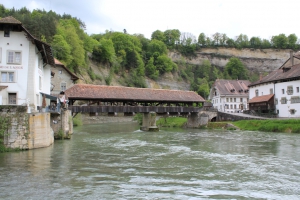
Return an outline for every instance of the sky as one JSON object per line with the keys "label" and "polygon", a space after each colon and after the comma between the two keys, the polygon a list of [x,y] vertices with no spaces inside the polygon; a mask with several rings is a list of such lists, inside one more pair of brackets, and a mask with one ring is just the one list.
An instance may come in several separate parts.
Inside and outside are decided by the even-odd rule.
{"label": "sky", "polygon": [[94,34],[105,33],[105,30],[123,32],[124,28],[130,34],[141,34],[150,39],[153,32],[157,30],[164,31],[170,29],[177,29],[182,33],[192,34],[197,38],[202,31],[207,36],[211,37],[215,32],[224,33],[230,38],[235,39],[238,35],[243,34],[247,35],[249,39],[254,36],[270,40],[272,36],[283,33],[287,36],[294,33],[300,38],[300,29],[298,25],[299,19],[299,14],[300,0],[87,0],[83,1],[73,0],[1,0],[0,4],[2,4],[7,8],[13,8],[18,9],[25,7],[32,11],[34,9],[43,9],[47,11],[51,10],[59,14],[69,14],[82,20],[86,25],[86,34]]}

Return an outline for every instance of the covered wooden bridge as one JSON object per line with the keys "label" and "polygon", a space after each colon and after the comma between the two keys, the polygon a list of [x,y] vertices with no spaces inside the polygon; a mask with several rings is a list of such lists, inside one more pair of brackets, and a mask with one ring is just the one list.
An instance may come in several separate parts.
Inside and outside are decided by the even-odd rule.
{"label": "covered wooden bridge", "polygon": [[[200,111],[202,105],[205,100],[198,94],[192,91],[171,90],[161,89],[138,88],[115,86],[81,84],[77,84],[66,90],[65,93],[66,98],[69,102],[69,109],[74,113],[86,112],[87,113],[99,113],[103,112],[110,113],[142,113],[146,114],[153,112],[160,114],[186,114]],[[74,103],[78,101],[76,106]]]}
{"label": "covered wooden bridge", "polygon": [[[82,112],[125,112],[123,113],[132,112],[156,112],[160,113],[165,112],[198,112],[202,104],[205,100],[199,95],[192,91],[171,90],[161,89],[138,88],[115,86],[95,85],[81,84],[77,84],[65,91],[65,95],[69,102],[69,108],[73,113]],[[73,104],[77,101],[80,101],[81,106]]]}

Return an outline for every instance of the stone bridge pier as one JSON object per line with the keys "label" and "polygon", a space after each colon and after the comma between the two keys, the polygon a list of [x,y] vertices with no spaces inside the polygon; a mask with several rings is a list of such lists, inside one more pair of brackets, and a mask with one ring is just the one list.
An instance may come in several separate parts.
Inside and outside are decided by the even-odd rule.
{"label": "stone bridge pier", "polygon": [[217,112],[211,111],[201,111],[199,112],[193,112],[188,116],[187,127],[190,128],[197,128],[203,126],[205,126],[209,123],[207,122],[216,121],[217,116]]}
{"label": "stone bridge pier", "polygon": [[156,113],[154,112],[146,112],[148,113],[143,113],[143,118],[142,127],[141,125],[140,130],[145,131],[159,131],[159,129],[156,125]]}

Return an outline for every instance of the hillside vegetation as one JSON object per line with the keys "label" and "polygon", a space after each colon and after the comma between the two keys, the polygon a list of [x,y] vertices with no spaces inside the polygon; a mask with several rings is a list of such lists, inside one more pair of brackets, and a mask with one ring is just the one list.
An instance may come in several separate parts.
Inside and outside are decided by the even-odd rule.
{"label": "hillside vegetation", "polygon": [[[6,8],[0,4],[0,17],[12,16],[19,20],[36,38],[48,43],[52,46],[54,55],[58,59],[67,67],[76,74],[81,77],[82,81],[86,83],[111,85],[114,84],[135,87],[149,87],[150,83],[172,76],[172,80],[176,83],[186,83],[191,86],[189,89],[197,92],[205,98],[208,96],[210,86],[217,78],[232,79],[249,79],[251,82],[257,80],[259,71],[252,70],[248,70],[247,66],[237,57],[227,57],[225,68],[211,63],[208,58],[196,64],[189,63],[188,60],[197,57],[197,51],[206,48],[233,48],[240,49],[245,48],[264,49],[269,48],[298,50],[300,46],[297,42],[298,38],[294,33],[287,36],[283,34],[273,36],[271,40],[263,39],[256,37],[248,38],[246,34],[241,34],[233,39],[226,36],[226,34],[216,33],[210,37],[201,32],[197,38],[191,34],[182,32],[176,29],[162,31],[158,30],[154,30],[150,39],[146,38],[141,34],[128,34],[125,29],[121,32],[110,31],[89,35],[85,33],[85,23],[79,19],[68,14],[60,15],[53,11],[37,10],[31,11],[24,7],[19,10]],[[177,52],[181,55],[181,59],[173,60],[169,57],[168,52]]]}

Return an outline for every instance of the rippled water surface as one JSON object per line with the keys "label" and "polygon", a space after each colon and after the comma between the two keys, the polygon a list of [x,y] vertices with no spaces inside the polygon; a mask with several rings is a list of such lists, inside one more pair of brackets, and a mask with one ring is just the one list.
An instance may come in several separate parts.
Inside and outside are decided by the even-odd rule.
{"label": "rippled water surface", "polygon": [[165,129],[154,133],[138,131],[139,127],[133,123],[120,124],[107,124],[87,125],[77,128],[71,140],[57,141],[51,147],[21,152],[7,153],[0,154],[0,199],[300,199],[300,134],[286,134],[254,132],[216,131],[193,129]]}

